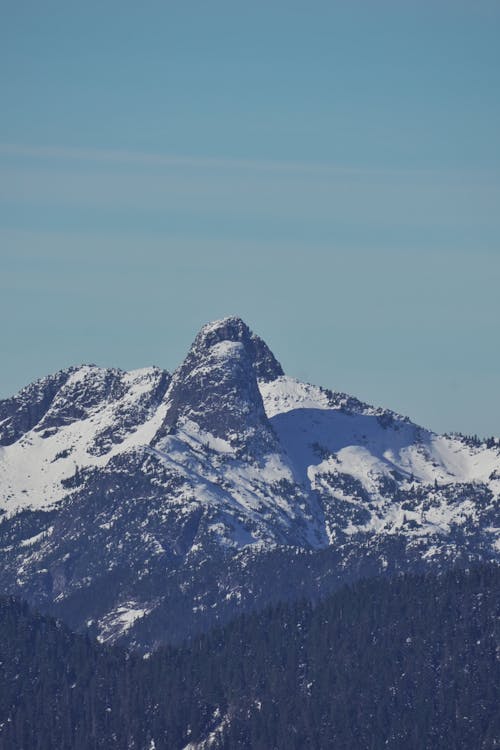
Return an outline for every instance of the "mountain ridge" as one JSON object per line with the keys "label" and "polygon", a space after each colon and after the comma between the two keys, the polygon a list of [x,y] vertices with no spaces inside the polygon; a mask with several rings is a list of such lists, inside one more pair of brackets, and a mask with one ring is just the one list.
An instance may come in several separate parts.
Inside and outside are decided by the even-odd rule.
{"label": "mountain ridge", "polygon": [[[21,596],[52,613],[65,616],[73,627],[90,630],[106,641],[122,640],[144,648],[226,619],[240,609],[258,607],[276,598],[319,597],[344,581],[368,574],[384,574],[499,559],[500,444],[473,444],[459,437],[441,436],[388,409],[375,408],[347,395],[289,378],[265,343],[234,315],[203,327],[174,375],[155,367],[128,372],[91,366],[71,368],[34,383],[0,404],[0,558],[3,564],[0,583],[5,592]],[[266,562],[275,567],[276,592],[265,590],[265,582],[272,588],[273,576],[262,570]]]}

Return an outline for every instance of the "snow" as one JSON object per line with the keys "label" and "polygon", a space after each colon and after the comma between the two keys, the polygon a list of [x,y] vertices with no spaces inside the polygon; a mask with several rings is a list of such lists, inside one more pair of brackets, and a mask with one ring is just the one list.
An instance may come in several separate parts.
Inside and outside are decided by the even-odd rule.
{"label": "snow", "polygon": [[199,335],[202,339],[213,333],[225,327],[232,322],[243,323],[237,316],[228,316],[223,318],[212,321],[204,325],[201,329]]}
{"label": "snow", "polygon": [[211,347],[211,354],[219,359],[225,359],[234,356],[241,356],[244,352],[244,347],[241,342],[223,341],[217,343]]}
{"label": "snow", "polygon": [[[225,730],[229,724],[229,716],[225,715],[216,725],[213,730],[209,733],[205,739],[199,742],[191,742],[182,749],[184,750],[209,750],[214,747],[219,746],[219,744],[223,739]],[[219,717],[221,711],[217,710],[214,714],[214,718]]]}
{"label": "snow", "polygon": [[500,465],[497,449],[471,448],[457,438],[439,436],[418,427],[404,418],[391,413],[391,425],[384,427],[378,410],[364,405],[357,413],[331,407],[327,393],[323,389],[283,376],[273,382],[259,384],[266,412],[294,466],[298,468],[301,477],[311,479],[320,463],[315,446],[335,454],[344,471],[358,478],[368,489],[372,489],[368,478],[371,471],[386,475],[395,470],[410,478],[427,483],[437,481],[443,483],[480,481],[488,483],[490,474]]}
{"label": "snow", "polygon": [[[35,427],[12,445],[0,447],[0,481],[3,509],[10,515],[25,507],[50,509],[71,493],[63,483],[85,468],[105,467],[113,457],[127,452],[146,451],[163,463],[179,481],[169,488],[165,503],[185,516],[199,506],[217,511],[206,526],[221,545],[238,548],[286,542],[292,529],[301,543],[314,547],[335,543],[336,531],[330,520],[326,522],[316,496],[316,489],[334,502],[347,503],[354,511],[367,503],[341,479],[347,477],[370,498],[370,520],[361,524],[347,520],[344,532],[398,533],[403,527],[409,536],[448,532],[452,524],[463,524],[468,517],[476,520],[474,503],[462,500],[451,503],[433,492],[434,485],[446,487],[477,482],[492,489],[494,503],[500,496],[499,448],[474,447],[456,436],[440,436],[414,425],[405,417],[364,404],[355,399],[285,376],[259,384],[265,411],[278,440],[249,456],[240,450],[245,438],[244,403],[241,409],[241,432],[228,431],[224,439],[199,426],[195,410],[177,419],[176,432],[154,442],[169,409],[168,392],[160,405],[149,410],[140,408],[157,384],[162,371],[150,367],[124,373],[86,365],[72,371],[49,411],[63,409],[56,428],[41,432]],[[206,371],[219,374],[219,361],[237,362],[245,350],[242,342],[216,341],[186,377]],[[403,490],[420,484],[434,503],[424,511],[402,508],[396,497],[385,497],[380,487],[395,482]],[[82,393],[90,404],[79,419],[71,417],[71,409],[64,411],[65,402]],[[126,612],[116,612],[113,627],[126,627],[136,610],[131,605]],[[165,551],[157,540],[144,533],[140,539],[158,555]],[[200,335],[209,335],[233,319],[227,318],[205,326]],[[118,385],[110,396],[103,385],[111,372]],[[42,540],[43,532],[19,543],[27,549]],[[103,432],[112,436],[102,451],[94,449]],[[107,518],[98,525],[104,530],[112,529],[115,519]],[[411,521],[419,527],[407,532],[405,523]],[[210,424],[210,414],[203,414],[205,426]],[[91,398],[102,390],[101,400]]]}
{"label": "snow", "polygon": [[[240,459],[224,445],[222,451],[213,455],[199,449],[200,443],[199,438],[200,434],[207,438],[207,434],[195,429],[191,422],[184,422],[175,436],[169,436],[161,441],[158,448],[150,446],[146,449],[189,482],[189,496],[184,488],[179,499],[185,507],[187,501],[209,505],[213,508],[220,508],[232,512],[230,528],[218,523],[211,526],[213,533],[218,534],[220,543],[226,544],[230,542],[238,546],[254,543],[257,539],[237,520],[241,514],[262,526],[264,510],[281,517],[276,522],[288,527],[296,512],[285,498],[276,493],[269,495],[269,487],[281,481],[293,482],[293,475],[288,465],[276,454],[265,455],[257,465]],[[213,439],[208,439],[209,444],[218,445],[218,439]]]}
{"label": "snow", "polygon": [[329,399],[324,389],[295,379],[287,376],[282,376],[271,382],[260,382],[259,386],[266,413],[269,418],[294,409],[329,409]]}
{"label": "snow", "polygon": [[20,542],[20,546],[24,547],[28,547],[33,545],[40,541],[45,537],[49,536],[53,530],[53,526],[48,528],[48,529]]}
{"label": "snow", "polygon": [[93,372],[96,368],[91,365],[83,365],[70,375],[67,381],[66,386],[73,386],[79,383],[84,383],[88,376],[93,374]]}
{"label": "snow", "polygon": [[[151,389],[157,371],[152,367],[125,373],[123,381],[128,388],[121,399],[104,404],[100,403],[84,418],[59,426],[55,432],[44,437],[34,428],[12,445],[0,447],[0,484],[3,496],[2,508],[10,515],[25,507],[46,509],[56,504],[66,496],[68,491],[61,483],[74,475],[76,471],[95,466],[105,466],[113,456],[139,448],[151,441],[162,423],[165,415],[166,405],[162,405],[142,423],[137,424],[131,432],[125,435],[121,443],[114,443],[104,455],[93,455],[92,449],[101,432],[116,425],[116,429],[121,427],[123,409],[133,409],[139,400]],[[95,378],[101,377],[104,371],[92,366],[84,366],[71,375],[65,387],[70,387],[78,383],[89,382],[90,387]]]}
{"label": "snow", "polygon": [[227,441],[222,438],[214,436],[212,433],[202,430],[194,421],[187,419],[181,419],[178,426],[177,431],[178,437],[195,450],[205,449],[220,453],[234,454],[234,447]]}
{"label": "snow", "polygon": [[[439,436],[390,411],[364,404],[354,398],[284,376],[258,384],[267,421],[255,385],[249,347],[214,333],[233,319],[228,318],[205,327],[165,393],[168,377],[155,367],[124,372],[85,365],[47,382],[63,383],[44,418],[14,444],[0,447],[1,508],[11,515],[24,508],[53,509],[66,498],[85,501],[86,483],[75,488],[68,480],[85,470],[98,469],[88,484],[93,489],[101,482],[113,505],[104,503],[89,520],[102,543],[104,573],[127,560],[140,560],[131,572],[134,582],[140,582],[173,553],[178,563],[193,571],[213,549],[220,548],[243,570],[260,554],[287,547],[299,554],[338,544],[339,566],[349,566],[360,535],[361,553],[377,554],[378,566],[390,568],[394,562],[390,551],[395,536],[430,564],[469,548],[478,556],[500,556],[500,532],[495,515],[500,497],[500,448],[470,443],[458,436]],[[41,570],[63,570],[74,549],[56,520],[57,535],[40,513],[23,536],[18,528],[5,540],[7,557],[12,560],[12,580],[20,587]],[[112,592],[105,613],[86,612],[82,624],[90,617],[103,642],[135,637],[134,624],[153,610],[162,597],[155,588],[150,601],[138,600],[142,585]],[[97,573],[90,567],[70,581],[59,582],[52,598],[59,601],[91,583]],[[253,593],[239,584],[219,586],[219,602],[238,604]],[[187,748],[201,750],[218,744],[226,720],[213,716],[211,735]],[[43,396],[48,383],[42,381],[19,399],[23,409],[30,406],[29,398]],[[190,606],[198,616],[215,605],[204,596],[193,596]],[[120,455],[123,459],[108,469],[109,462]],[[110,472],[124,473],[119,481]],[[392,538],[386,548],[383,537]]]}
{"label": "snow", "polygon": [[[388,500],[379,493],[383,477],[392,482],[397,475],[400,488],[409,488],[419,483],[426,488],[425,497],[432,495],[435,483],[440,487],[474,483],[490,486],[498,501],[500,494],[500,482],[491,479],[500,462],[497,448],[471,447],[458,437],[440,436],[414,425],[408,419],[357,402],[356,408],[342,409],[342,399],[320,388],[283,376],[272,382],[259,384],[266,412],[294,471],[297,480],[310,489],[319,489],[343,501],[366,508],[365,502],[345,493],[335,482],[335,476],[348,476],[358,482],[372,500],[371,520],[363,524],[348,523],[344,530],[348,535],[363,532],[392,534],[400,532],[406,521],[417,521],[417,528],[404,531],[409,536],[448,533],[452,524],[463,524],[468,517],[477,520],[476,506],[472,500],[452,503],[437,495],[432,506],[423,513],[410,511],[392,498]],[[335,543],[335,533],[327,522],[326,528],[329,544]]]}
{"label": "snow", "polygon": [[132,627],[136,620],[148,614],[152,611],[153,607],[141,605],[134,601],[127,601],[114,609],[106,615],[106,617],[99,621],[99,631],[98,640],[103,643],[109,641],[114,640]]}

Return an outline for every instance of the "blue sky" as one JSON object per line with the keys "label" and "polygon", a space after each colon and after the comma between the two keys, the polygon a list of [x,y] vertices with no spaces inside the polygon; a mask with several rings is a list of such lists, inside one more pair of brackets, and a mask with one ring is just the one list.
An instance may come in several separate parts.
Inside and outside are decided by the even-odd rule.
{"label": "blue sky", "polygon": [[239,314],[267,340],[289,373],[394,408],[435,429],[500,435],[500,294],[500,5],[496,2],[385,2],[143,2],[100,3],[90,2],[6,2],[0,32],[2,115],[0,122],[0,310],[3,325],[0,396],[6,396],[34,378],[70,364],[88,362],[129,368],[155,363],[173,370],[201,323],[228,314]]}

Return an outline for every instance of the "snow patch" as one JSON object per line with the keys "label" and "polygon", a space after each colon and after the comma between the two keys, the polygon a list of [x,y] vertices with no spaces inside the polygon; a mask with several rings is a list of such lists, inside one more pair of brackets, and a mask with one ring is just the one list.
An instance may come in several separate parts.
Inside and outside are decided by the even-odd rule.
{"label": "snow patch", "polygon": [[153,607],[149,605],[141,605],[137,602],[133,601],[127,601],[110,612],[99,622],[99,634],[97,638],[102,643],[113,640],[120,636],[131,628],[136,620],[147,615],[152,611]]}

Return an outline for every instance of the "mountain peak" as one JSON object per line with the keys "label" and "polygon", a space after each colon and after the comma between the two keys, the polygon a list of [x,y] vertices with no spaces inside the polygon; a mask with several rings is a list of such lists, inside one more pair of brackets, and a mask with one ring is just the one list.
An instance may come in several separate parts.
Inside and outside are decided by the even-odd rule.
{"label": "mountain peak", "polygon": [[[243,345],[249,356],[257,379],[269,383],[284,374],[282,367],[267,345],[260,337],[253,333],[245,322],[239,316],[229,316],[204,325],[201,329],[196,338],[191,351],[196,350],[200,353],[206,352],[216,345],[225,342],[239,343]],[[226,350],[228,354],[235,348],[227,347]]]}
{"label": "mountain peak", "polygon": [[196,423],[200,429],[240,446],[260,441],[262,447],[274,444],[274,437],[266,416],[257,381],[271,382],[283,374],[281,366],[263,340],[253,333],[240,317],[232,316],[205,325],[197,335],[184,361],[174,374],[167,396],[168,410],[162,429],[157,437],[161,438],[166,432],[170,432],[187,420]]}
{"label": "mountain peak", "polygon": [[198,338],[206,341],[208,345],[214,341],[229,340],[236,341],[240,341],[242,337],[251,335],[248,325],[238,316],[227,316],[221,319],[215,320],[204,325],[199,331]]}

